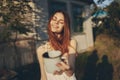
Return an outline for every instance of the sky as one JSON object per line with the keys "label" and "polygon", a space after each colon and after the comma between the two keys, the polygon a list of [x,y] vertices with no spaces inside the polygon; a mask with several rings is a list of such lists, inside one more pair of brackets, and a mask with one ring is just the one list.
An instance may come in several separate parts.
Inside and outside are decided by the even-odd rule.
{"label": "sky", "polygon": [[110,5],[114,0],[93,0],[94,2],[97,6],[97,7],[102,8],[104,8]]}

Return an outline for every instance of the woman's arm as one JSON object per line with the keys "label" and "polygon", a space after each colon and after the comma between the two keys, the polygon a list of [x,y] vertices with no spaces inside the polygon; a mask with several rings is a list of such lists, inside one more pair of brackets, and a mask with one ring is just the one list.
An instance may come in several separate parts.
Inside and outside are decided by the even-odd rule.
{"label": "woman's arm", "polygon": [[72,39],[70,42],[69,51],[70,55],[72,53],[76,54],[77,52],[77,44],[76,40]]}
{"label": "woman's arm", "polygon": [[[63,61],[57,64],[58,67],[64,72],[65,72],[66,75],[70,77],[73,75],[75,67],[75,63],[76,53],[76,41],[75,40],[71,40],[69,48],[69,53],[68,57],[63,60],[65,61]],[[65,63],[67,62],[63,62],[66,61],[68,61],[68,64]],[[67,54],[67,53],[66,52],[66,54]],[[64,55],[65,55],[65,54],[64,53]],[[67,59],[68,60],[66,60],[66,59]]]}
{"label": "woman's arm", "polygon": [[68,60],[69,66],[70,68],[65,70],[66,75],[71,76],[73,75],[75,68],[75,61],[77,50],[76,52],[77,48],[76,50],[77,46],[76,48],[77,44],[76,41],[72,39],[70,42],[69,51]]}
{"label": "woman's arm", "polygon": [[40,46],[37,50],[37,56],[40,66],[41,78],[40,80],[47,80],[46,73],[45,75],[44,63],[42,55],[45,51],[44,47],[42,46]]}

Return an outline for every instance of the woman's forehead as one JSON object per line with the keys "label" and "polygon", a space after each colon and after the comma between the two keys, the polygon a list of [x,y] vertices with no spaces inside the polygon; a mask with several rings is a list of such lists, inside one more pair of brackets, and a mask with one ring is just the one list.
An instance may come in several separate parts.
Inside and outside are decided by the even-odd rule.
{"label": "woman's forehead", "polygon": [[55,13],[53,17],[56,17],[64,19],[64,17],[63,13],[58,12],[56,13]]}

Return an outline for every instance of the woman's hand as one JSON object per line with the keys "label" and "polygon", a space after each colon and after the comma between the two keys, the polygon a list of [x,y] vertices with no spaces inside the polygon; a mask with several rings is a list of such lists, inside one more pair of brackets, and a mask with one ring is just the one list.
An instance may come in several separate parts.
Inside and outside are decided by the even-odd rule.
{"label": "woman's hand", "polygon": [[57,67],[59,67],[60,71],[55,71],[54,74],[57,75],[61,75],[65,70],[69,69],[69,64],[68,66],[65,62],[61,61],[61,62],[56,64]]}
{"label": "woman's hand", "polygon": [[70,66],[64,62],[62,60],[61,62],[56,65],[61,69],[59,70],[65,71],[71,68],[70,67]]}
{"label": "woman's hand", "polygon": [[56,71],[55,70],[54,75],[61,75],[64,71],[68,76],[72,76],[73,72],[70,68],[70,66],[64,62],[62,61],[59,63],[55,65],[60,68],[60,71]]}

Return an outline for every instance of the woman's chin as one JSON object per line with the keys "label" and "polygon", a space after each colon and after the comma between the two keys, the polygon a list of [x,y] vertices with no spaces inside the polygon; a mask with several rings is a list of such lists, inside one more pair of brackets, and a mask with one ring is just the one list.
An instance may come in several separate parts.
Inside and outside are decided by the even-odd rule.
{"label": "woman's chin", "polygon": [[51,32],[56,33],[58,34],[62,32],[56,30]]}

